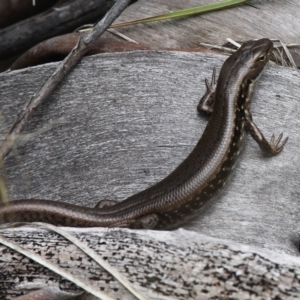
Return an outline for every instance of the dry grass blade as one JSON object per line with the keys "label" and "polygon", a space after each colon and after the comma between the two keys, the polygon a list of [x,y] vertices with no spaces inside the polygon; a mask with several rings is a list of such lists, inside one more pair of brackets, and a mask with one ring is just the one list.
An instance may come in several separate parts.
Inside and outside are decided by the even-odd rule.
{"label": "dry grass blade", "polygon": [[[286,66],[290,66],[295,69],[297,69],[297,66],[294,60],[290,51],[289,50],[287,45],[280,40],[276,39],[272,39],[272,42],[275,43],[279,43],[279,46],[275,46],[280,56],[279,60],[281,61],[281,65]],[[285,60],[283,54],[284,54],[288,60],[288,61]],[[282,48],[284,53],[279,50],[281,48]],[[278,59],[278,56],[275,58]]]}
{"label": "dry grass blade", "polygon": [[133,285],[122,275],[114,268],[105,261],[93,250],[69,233],[56,226],[50,224],[39,222],[29,223],[25,223],[17,223],[5,224],[1,226],[1,230],[3,228],[16,227],[26,225],[49,230],[49,231],[53,231],[64,237],[75,245],[85,253],[89,256],[103,268],[113,276],[127,289],[138,299],[143,300],[148,300],[148,298],[135,289]]}
{"label": "dry grass blade", "polygon": [[224,51],[222,52],[231,54],[235,52],[237,50],[234,50],[230,48],[222,46],[209,44],[207,43],[200,43],[200,45],[209,49],[214,49]]}
{"label": "dry grass blade", "polygon": [[113,29],[107,29],[107,31],[127,41],[132,42],[138,44],[138,42],[121,33]]}
{"label": "dry grass blade", "polygon": [[238,48],[242,47],[241,46],[241,44],[237,42],[230,38],[227,38],[226,40],[233,45]]}
{"label": "dry grass blade", "polygon": [[91,294],[103,300],[114,300],[114,299],[108,296],[94,287],[94,286],[90,285],[90,283],[76,277],[70,273],[59,267],[49,261],[34,253],[25,249],[17,244],[8,240],[0,235],[0,243],[20,253],[42,265],[70,281],[74,283],[78,286],[89,292]]}

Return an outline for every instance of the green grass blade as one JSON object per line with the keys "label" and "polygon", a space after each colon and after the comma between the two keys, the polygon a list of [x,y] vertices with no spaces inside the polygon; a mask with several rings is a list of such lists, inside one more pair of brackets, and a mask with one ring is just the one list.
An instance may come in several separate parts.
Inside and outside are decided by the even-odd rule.
{"label": "green grass blade", "polygon": [[166,20],[174,18],[190,16],[204,13],[211,12],[223,9],[228,8],[248,2],[253,1],[251,0],[228,0],[221,2],[207,5],[190,8],[176,11],[151,17],[140,19],[139,19],[132,21],[114,24],[110,27],[113,28],[121,27],[125,26],[151,22]]}

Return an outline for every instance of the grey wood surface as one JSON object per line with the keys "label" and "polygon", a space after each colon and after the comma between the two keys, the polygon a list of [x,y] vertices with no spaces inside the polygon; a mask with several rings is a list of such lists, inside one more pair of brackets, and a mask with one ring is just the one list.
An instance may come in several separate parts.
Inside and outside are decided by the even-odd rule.
{"label": "grey wood surface", "polygon": [[[298,0],[254,0],[245,5],[240,5],[233,8],[202,15],[159,22],[142,24],[120,28],[117,30],[140,42],[146,44],[155,45],[159,47],[194,47],[198,45],[202,42],[216,44],[223,44],[226,38],[230,37],[236,40],[243,40],[265,37],[280,39],[286,43],[296,43],[299,39],[300,24],[299,19],[299,10],[300,8]],[[130,21],[176,10],[220,2],[221,1],[203,0],[174,0],[170,1],[166,0],[139,0],[126,9],[116,22]]]}
{"label": "grey wood surface", "polygon": [[[115,229],[103,229],[71,229],[71,233],[93,249],[130,281],[134,284],[135,288],[150,299],[173,300],[236,299],[240,300],[253,299],[298,299],[300,291],[300,262],[298,258],[285,254],[272,252],[209,237],[181,229],[173,232],[138,231]],[[20,244],[27,249],[44,257],[79,278],[87,280],[94,286],[115,299],[136,299],[111,276],[75,246],[56,234],[30,228],[17,229],[1,231],[1,235]],[[0,283],[0,299],[10,299],[34,287],[57,286],[67,291],[79,291],[75,287],[57,275],[17,253],[0,245],[0,266],[1,270]],[[77,300],[96,300],[93,296],[84,295]],[[28,239],[35,242],[28,243]],[[29,270],[31,274],[27,277]]]}
{"label": "grey wood surface", "polygon": [[[104,198],[121,200],[148,187],[167,176],[191,151],[201,135],[206,124],[206,117],[199,115],[196,110],[197,103],[204,90],[204,77],[210,77],[213,67],[220,68],[226,57],[191,53],[146,51],[118,54],[105,54],[85,58],[61,84],[45,105],[40,108],[27,126],[26,133],[32,133],[32,137],[24,144],[17,147],[9,156],[2,171],[6,181],[9,199],[32,198],[51,199],[92,206]],[[299,148],[299,72],[274,66],[267,68],[261,77],[254,95],[252,112],[255,121],[268,138],[274,133],[278,136],[282,132],[290,138],[283,152],[278,156],[270,158],[263,156],[255,142],[249,137],[239,165],[230,182],[214,202],[205,212],[183,227],[214,237],[222,238],[283,252],[298,255],[299,235]],[[29,98],[53,71],[56,63],[0,75],[1,134],[5,132]]]}

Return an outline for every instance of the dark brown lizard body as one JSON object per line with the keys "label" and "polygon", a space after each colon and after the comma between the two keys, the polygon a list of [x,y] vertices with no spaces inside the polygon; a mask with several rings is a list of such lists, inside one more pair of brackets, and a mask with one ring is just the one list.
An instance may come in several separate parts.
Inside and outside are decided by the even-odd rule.
{"label": "dark brown lizard body", "polygon": [[272,42],[266,38],[256,41],[245,42],[240,49],[226,60],[221,70],[216,89],[214,75],[210,86],[207,82],[208,91],[206,96],[200,100],[198,108],[212,114],[210,119],[197,145],[188,157],[167,177],[153,186],[120,202],[108,207],[94,208],[83,207],[55,201],[43,200],[19,200],[0,206],[0,222],[4,223],[12,221],[41,221],[59,225],[79,227],[92,227],[121,226],[135,228],[149,228],[162,229],[175,227],[191,218],[213,199],[217,192],[222,188],[233,171],[240,155],[246,131],[250,133],[264,152],[270,155],[278,154],[283,148],[287,139],[281,142],[282,133],[276,141],[273,135],[269,144],[252,120],[250,109],[250,102],[255,82],[261,73],[269,58],[272,48]]}

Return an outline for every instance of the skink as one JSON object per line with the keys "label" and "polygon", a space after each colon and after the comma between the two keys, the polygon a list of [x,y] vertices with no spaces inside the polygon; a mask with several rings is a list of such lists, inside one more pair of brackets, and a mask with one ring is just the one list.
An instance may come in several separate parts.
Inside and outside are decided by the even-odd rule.
{"label": "skink", "polygon": [[211,83],[206,80],[207,92],[199,102],[198,109],[212,115],[198,143],[188,157],[167,177],[153,186],[120,202],[112,201],[100,201],[95,208],[84,207],[56,201],[31,199],[12,201],[5,205],[0,205],[0,224],[15,221],[41,221],[59,225],[79,227],[105,227],[110,226],[136,228],[166,229],[176,227],[199,213],[214,197],[225,184],[234,169],[241,152],[246,132],[250,134],[266,154],[275,155],[280,153],[288,139],[282,140],[282,134],[276,139],[272,136],[269,143],[253,121],[250,110],[251,98],[255,83],[269,59],[273,46],[269,39],[262,39],[255,41],[249,41],[245,43],[232,55],[226,60],[221,69],[217,84],[214,71]]}

